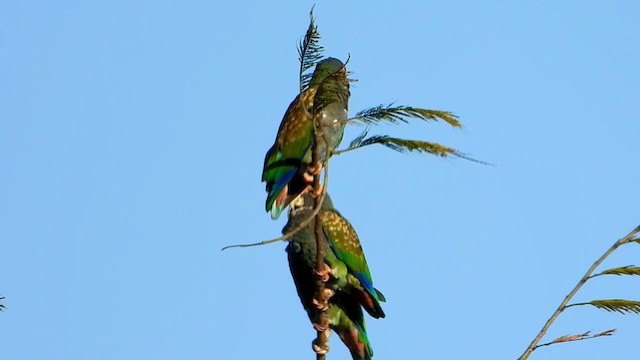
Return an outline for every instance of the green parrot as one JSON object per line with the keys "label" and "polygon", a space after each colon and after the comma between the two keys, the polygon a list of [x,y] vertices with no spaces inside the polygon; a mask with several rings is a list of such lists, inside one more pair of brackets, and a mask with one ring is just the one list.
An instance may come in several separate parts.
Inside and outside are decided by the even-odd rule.
{"label": "green parrot", "polygon": [[[383,294],[374,288],[370,272],[358,237],[353,227],[334,207],[327,193],[319,213],[325,242],[325,263],[330,270],[326,287],[332,290],[334,294],[329,300],[329,306],[326,312],[331,329],[335,331],[348,348],[354,360],[369,360],[374,354],[367,336],[362,307],[374,318],[384,318],[385,314],[382,309],[380,303],[385,301]],[[315,220],[292,236],[286,249],[291,273],[303,306],[312,322],[314,321],[316,310],[313,300],[316,289],[315,281],[316,259]],[[314,200],[310,194],[304,194],[301,198],[292,204],[287,225],[283,228],[283,233],[290,231],[296,227],[313,213]]]}
{"label": "green parrot", "polygon": [[[296,197],[309,190],[314,176],[321,171],[321,164],[312,164],[312,150],[314,142],[314,122],[312,117],[314,113],[321,125],[331,151],[335,150],[341,141],[348,117],[349,82],[345,66],[340,60],[328,57],[317,64],[312,76],[308,89],[297,96],[289,106],[282,120],[274,143],[265,156],[262,181],[266,183],[267,198],[266,203],[266,211],[271,213],[272,219],[277,219],[284,210]],[[324,141],[320,145],[320,163],[324,160],[326,153],[326,145]]]}

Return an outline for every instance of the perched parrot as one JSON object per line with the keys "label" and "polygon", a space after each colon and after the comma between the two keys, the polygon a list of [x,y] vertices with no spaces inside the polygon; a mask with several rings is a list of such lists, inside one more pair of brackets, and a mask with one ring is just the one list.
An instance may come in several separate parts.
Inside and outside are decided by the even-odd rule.
{"label": "perched parrot", "polygon": [[[354,360],[369,360],[373,355],[373,350],[367,337],[362,307],[374,318],[384,318],[385,314],[382,309],[380,303],[385,301],[383,294],[373,287],[371,275],[358,237],[352,225],[334,208],[330,197],[326,195],[319,213],[325,245],[325,263],[330,270],[326,287],[332,289],[334,294],[329,300],[329,306],[326,312],[331,329],[337,333],[350,351]],[[315,281],[316,259],[315,219],[292,237],[286,249],[291,273],[303,306],[312,322],[314,321],[316,310],[313,300],[316,289]],[[312,214],[314,202],[311,194],[305,194],[293,204],[289,214],[289,220],[282,232],[285,233],[292,230]],[[301,201],[305,201],[302,206],[297,207]]]}
{"label": "perched parrot", "polygon": [[[314,142],[314,121],[312,117],[315,113],[322,126],[325,137],[329,142],[330,150],[335,150],[341,141],[348,116],[349,82],[345,66],[339,59],[327,58],[317,64],[312,76],[308,89],[297,96],[289,106],[282,120],[274,143],[265,156],[262,181],[266,183],[267,198],[266,203],[266,211],[271,213],[272,218],[277,219],[284,210],[297,196],[309,190],[313,177],[321,171],[321,164],[312,164],[312,150]],[[320,163],[325,159],[326,146],[324,140],[320,145]]]}

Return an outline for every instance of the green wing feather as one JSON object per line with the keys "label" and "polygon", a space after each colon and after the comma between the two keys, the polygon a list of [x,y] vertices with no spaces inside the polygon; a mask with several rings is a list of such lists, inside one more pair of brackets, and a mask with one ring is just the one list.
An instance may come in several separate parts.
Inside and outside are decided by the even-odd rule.
{"label": "green wing feather", "polygon": [[[374,288],[369,268],[357,234],[351,224],[335,210],[326,210],[321,213],[323,227],[325,235],[328,239],[329,245],[336,258],[342,262],[347,269],[347,283],[354,287],[355,292],[353,294],[360,298],[359,302],[372,317],[377,318],[384,318],[385,314],[381,307],[380,302],[387,301],[381,292]],[[356,294],[366,295],[363,298]]]}
{"label": "green wing feather", "polygon": [[275,142],[266,155],[262,175],[262,181],[267,183],[266,188],[268,194],[266,204],[267,211],[271,211],[275,200],[304,164],[310,162],[310,150],[313,139],[313,123],[309,110],[313,105],[316,89],[309,89],[295,98],[289,106],[282,120]]}
{"label": "green wing feather", "polygon": [[372,281],[370,271],[367,264],[366,259],[357,234],[351,224],[336,211],[324,211],[322,214],[323,227],[327,235],[330,245],[336,256],[340,260],[353,272],[365,278],[370,284]]}

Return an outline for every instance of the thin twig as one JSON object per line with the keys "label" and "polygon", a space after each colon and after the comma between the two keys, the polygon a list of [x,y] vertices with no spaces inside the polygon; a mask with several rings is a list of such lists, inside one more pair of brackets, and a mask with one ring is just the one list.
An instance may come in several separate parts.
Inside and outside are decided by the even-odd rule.
{"label": "thin twig", "polygon": [[[274,239],[262,241],[256,243],[248,244],[228,245],[222,248],[221,252],[230,249],[251,247],[272,244],[279,241],[285,241],[287,240],[309,225],[320,211],[321,206],[327,193],[327,186],[329,186],[329,161],[325,161],[324,168],[324,176],[322,184],[322,193],[318,198],[317,204],[315,204],[311,215],[290,231],[283,235]],[[324,158],[328,159],[331,154],[328,147]],[[314,176],[314,182],[316,177]]]}
{"label": "thin twig", "polygon": [[[306,227],[315,217],[319,213],[321,206],[319,205],[314,205],[313,213],[303,221],[296,227],[290,231],[279,237],[274,239],[262,241],[257,243],[243,244],[229,245],[222,248],[221,251],[233,248],[244,248],[265,245],[281,241],[285,241],[287,240]],[[324,168],[323,183],[323,190],[319,198],[318,204],[322,204],[326,195],[326,191],[328,184],[328,162]]]}
{"label": "thin twig", "polygon": [[349,147],[341,150],[334,151],[332,154],[334,156],[342,155],[342,154],[367,146],[372,145],[374,144],[367,144],[365,145],[353,147]]}
{"label": "thin twig", "polygon": [[628,243],[634,241],[633,237],[640,232],[640,225],[624,237],[615,242],[611,248],[609,249],[597,260],[593,264],[586,273],[580,280],[574,288],[565,298],[543,327],[524,352],[518,359],[520,360],[524,360],[528,359],[530,355],[536,348],[539,342],[546,333],[551,325],[562,312],[567,308],[567,304],[580,289],[589,279],[591,275],[602,262],[613,252],[620,246]]}
{"label": "thin twig", "polygon": [[[222,251],[233,248],[244,248],[265,245],[281,241],[285,241],[287,240],[306,227],[314,218],[318,214],[320,210],[320,206],[315,206],[312,214],[292,230],[281,236],[277,238],[263,241],[255,243],[230,245],[224,247],[220,250]],[[319,198],[320,199],[319,203],[321,204],[324,199],[326,192],[326,187],[328,183],[328,173],[326,167],[323,178],[323,190]]]}
{"label": "thin twig", "polygon": [[591,303],[589,302],[583,302],[579,303],[574,303],[566,305],[565,308],[575,307],[576,306],[580,306],[591,305]]}

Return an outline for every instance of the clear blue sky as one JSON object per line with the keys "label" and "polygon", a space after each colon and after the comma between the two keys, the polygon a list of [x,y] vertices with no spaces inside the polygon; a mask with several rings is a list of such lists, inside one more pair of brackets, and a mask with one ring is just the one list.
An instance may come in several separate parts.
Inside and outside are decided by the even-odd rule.
{"label": "clear blue sky", "polygon": [[[7,310],[0,314],[0,359],[313,359],[310,344],[315,335],[296,296],[282,243],[258,248],[220,252],[223,245],[276,238],[286,220],[272,221],[263,208],[265,193],[260,178],[265,153],[273,141],[281,116],[297,92],[297,42],[306,29],[312,1],[251,2],[63,1],[6,1],[0,15],[0,294],[6,297]],[[333,159],[330,189],[335,204],[360,233],[376,285],[387,296],[386,319],[367,322],[377,359],[516,359],[589,265],[616,240],[640,223],[640,159],[638,155],[640,83],[640,5],[636,2],[438,2],[321,1],[315,8],[326,56],[351,59],[348,67],[359,81],[352,86],[351,112],[387,102],[453,111],[466,126],[461,132],[442,124],[413,122],[410,126],[382,126],[373,132],[437,141],[497,165],[491,168],[463,160],[400,154],[374,147]],[[561,316],[548,337],[618,327],[617,336],[540,349],[532,359],[635,359],[640,338],[640,317],[577,307]],[[588,284],[576,301],[604,298],[640,298],[638,278],[599,278]],[[630,245],[612,256],[604,267],[640,264],[640,246]],[[334,335],[329,359],[347,359],[345,348]],[[348,140],[362,129],[353,127],[344,137]]]}

